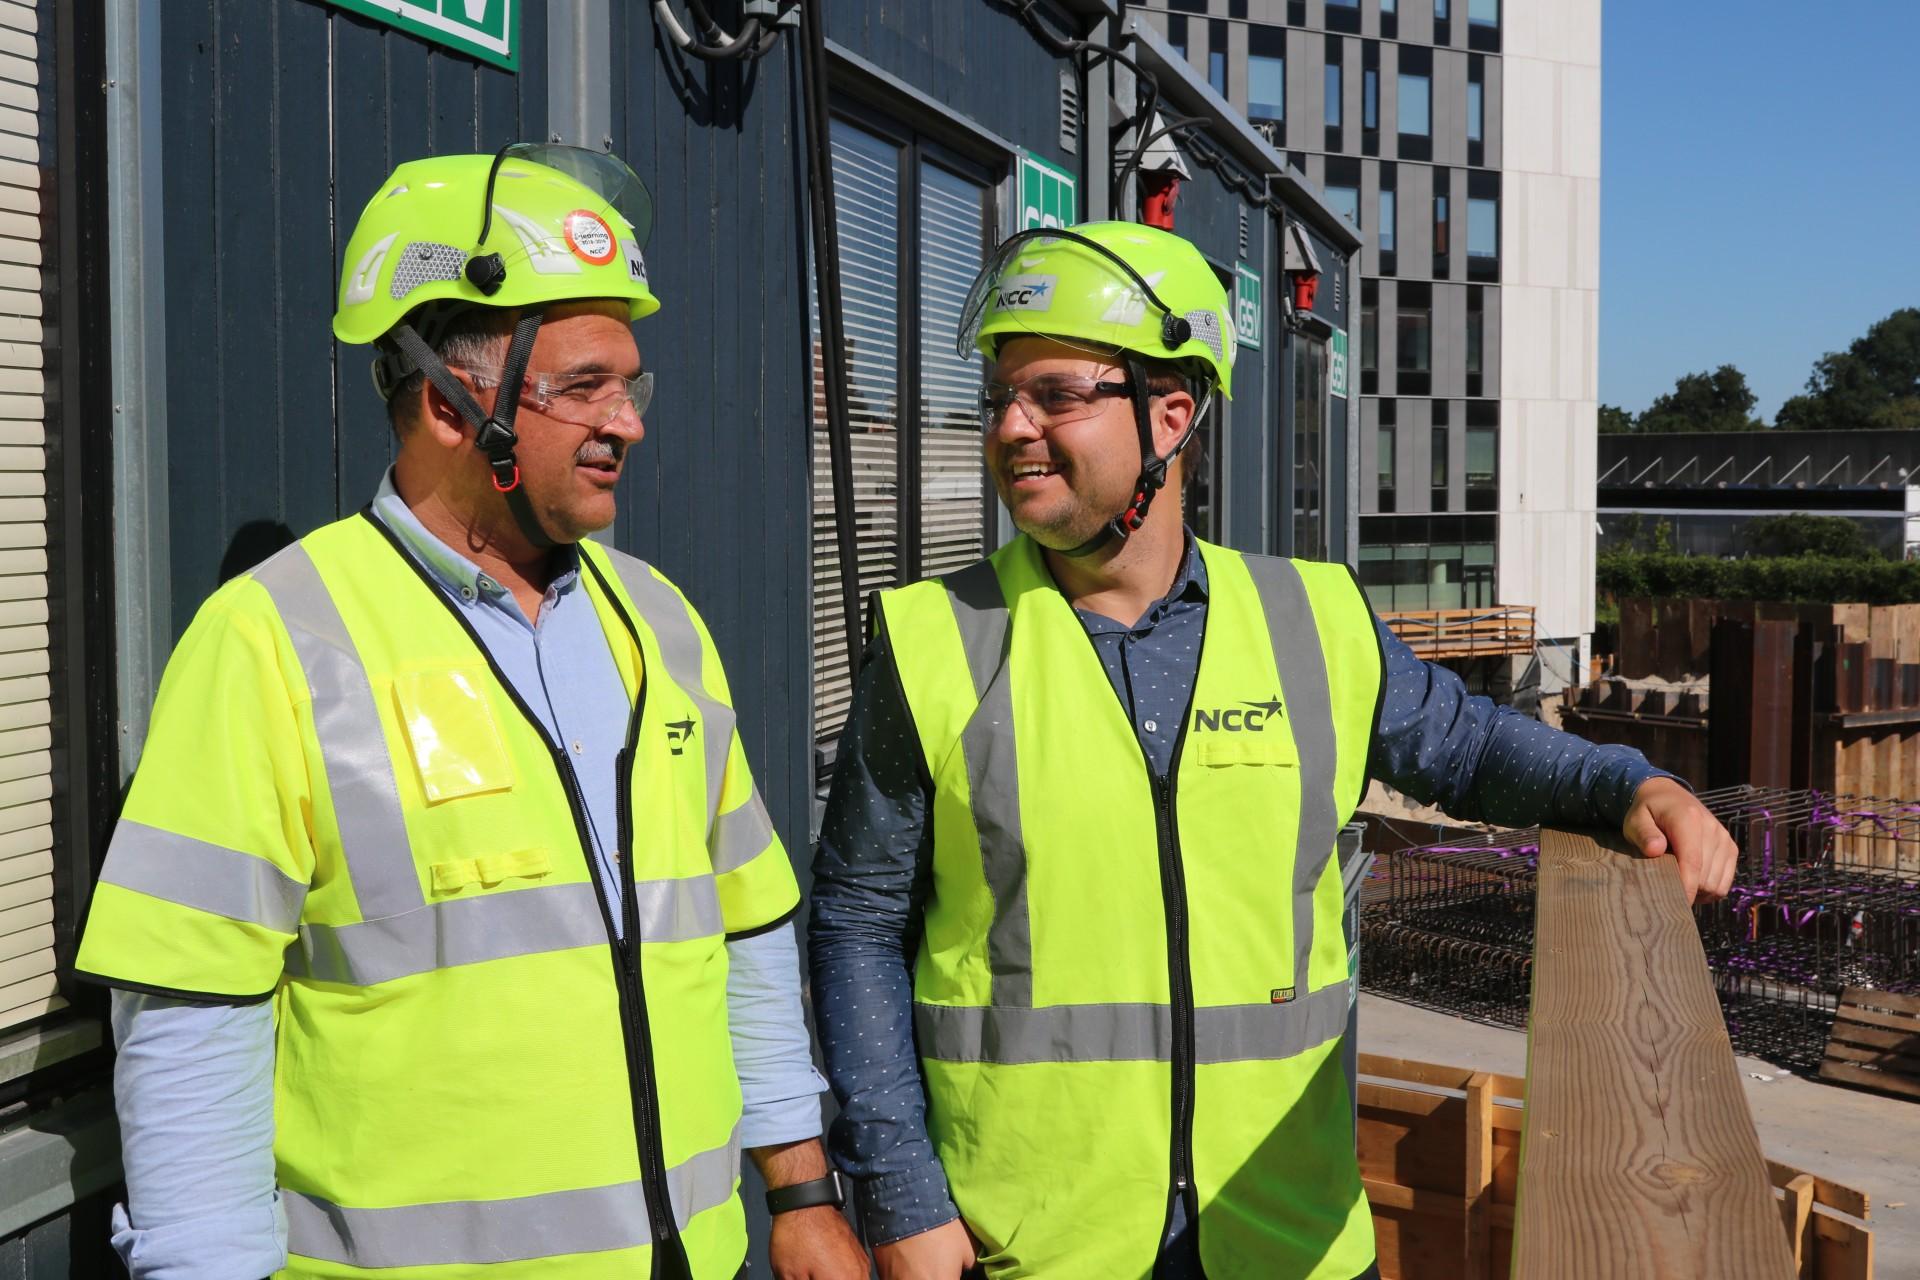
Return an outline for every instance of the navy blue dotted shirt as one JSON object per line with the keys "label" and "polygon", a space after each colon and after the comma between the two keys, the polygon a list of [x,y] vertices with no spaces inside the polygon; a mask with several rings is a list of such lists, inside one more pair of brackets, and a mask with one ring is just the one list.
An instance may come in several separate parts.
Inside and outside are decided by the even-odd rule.
{"label": "navy blue dotted shirt", "polygon": [[[872,642],[857,685],[814,862],[810,931],[812,994],[827,1073],[841,1110],[828,1135],[835,1162],[850,1176],[870,1243],[885,1243],[930,1229],[958,1216],[925,1125],[925,1091],[912,1033],[912,972],[932,858],[931,800],[916,762],[920,753],[884,634]],[[1371,775],[1456,817],[1513,826],[1549,823],[1619,827],[1641,782],[1661,774],[1636,750],[1588,743],[1467,692],[1457,673],[1422,661],[1376,619],[1386,667],[1386,687],[1368,761]],[[1131,627],[1089,611],[1077,610],[1155,771],[1165,776],[1196,672],[1207,603],[1206,569],[1189,536],[1187,557],[1168,594]]]}

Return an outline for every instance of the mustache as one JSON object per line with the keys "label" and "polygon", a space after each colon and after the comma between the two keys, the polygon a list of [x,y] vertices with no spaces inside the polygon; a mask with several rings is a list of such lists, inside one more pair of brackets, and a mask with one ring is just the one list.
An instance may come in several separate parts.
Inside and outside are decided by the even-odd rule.
{"label": "mustache", "polygon": [[627,442],[615,439],[602,438],[585,441],[576,452],[576,464],[590,464],[600,462],[609,462],[617,464],[622,460]]}

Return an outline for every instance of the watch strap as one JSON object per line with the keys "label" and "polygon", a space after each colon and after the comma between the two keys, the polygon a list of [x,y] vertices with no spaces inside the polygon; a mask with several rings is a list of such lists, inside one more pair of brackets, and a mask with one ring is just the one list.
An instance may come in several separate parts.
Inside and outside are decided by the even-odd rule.
{"label": "watch strap", "polygon": [[844,1196],[837,1173],[830,1172],[823,1177],[771,1189],[765,1194],[768,1213],[775,1215],[799,1209],[825,1205],[839,1207],[844,1204]]}

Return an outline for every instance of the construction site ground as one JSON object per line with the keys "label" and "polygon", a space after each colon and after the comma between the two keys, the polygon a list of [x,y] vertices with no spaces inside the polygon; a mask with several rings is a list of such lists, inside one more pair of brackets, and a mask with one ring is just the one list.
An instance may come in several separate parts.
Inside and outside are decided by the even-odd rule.
{"label": "construction site ground", "polygon": [[[1920,1104],[1791,1076],[1756,1058],[1736,1059],[1763,1149],[1769,1158],[1862,1191],[1872,1202],[1876,1280],[1920,1280]],[[1525,1076],[1528,1042],[1524,1032],[1482,1024],[1363,992],[1358,1017],[1358,1046],[1362,1052]]]}

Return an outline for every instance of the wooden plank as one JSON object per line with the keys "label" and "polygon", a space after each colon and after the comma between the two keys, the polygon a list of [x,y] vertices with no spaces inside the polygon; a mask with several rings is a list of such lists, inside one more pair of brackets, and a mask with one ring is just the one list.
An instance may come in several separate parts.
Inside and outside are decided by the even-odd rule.
{"label": "wooden plank", "polygon": [[1811,1175],[1800,1174],[1781,1188],[1784,1194],[1780,1202],[1782,1220],[1786,1230],[1796,1275],[1807,1277],[1811,1263],[1809,1240],[1814,1188]]}
{"label": "wooden plank", "polygon": [[[1870,1220],[1870,1199],[1864,1194],[1854,1189],[1808,1173],[1812,1177],[1815,1204],[1829,1207],[1864,1221]],[[1769,1159],[1767,1163],[1770,1178],[1776,1187],[1782,1187],[1805,1172]]]}
{"label": "wooden plank", "polygon": [[1490,1207],[1493,1157],[1492,1104],[1492,1080],[1487,1073],[1476,1073],[1467,1081],[1463,1139],[1466,1154],[1464,1237],[1465,1273],[1469,1276],[1486,1275],[1491,1249],[1491,1225],[1487,1214]]}
{"label": "wooden plank", "polygon": [[1915,1029],[1920,1029],[1920,996],[1888,992],[1870,988],[1848,987],[1842,992],[1841,1009],[1843,1016],[1851,1016],[1853,1011],[1868,1009],[1886,1010],[1916,1015]]}
{"label": "wooden plank", "polygon": [[1696,928],[1672,859],[1642,859],[1615,836],[1597,839],[1551,830],[1544,833],[1539,877],[1526,1124],[1522,1147],[1513,1275],[1519,1280],[1587,1280],[1625,1275],[1694,1280],[1785,1280],[1795,1274]]}

